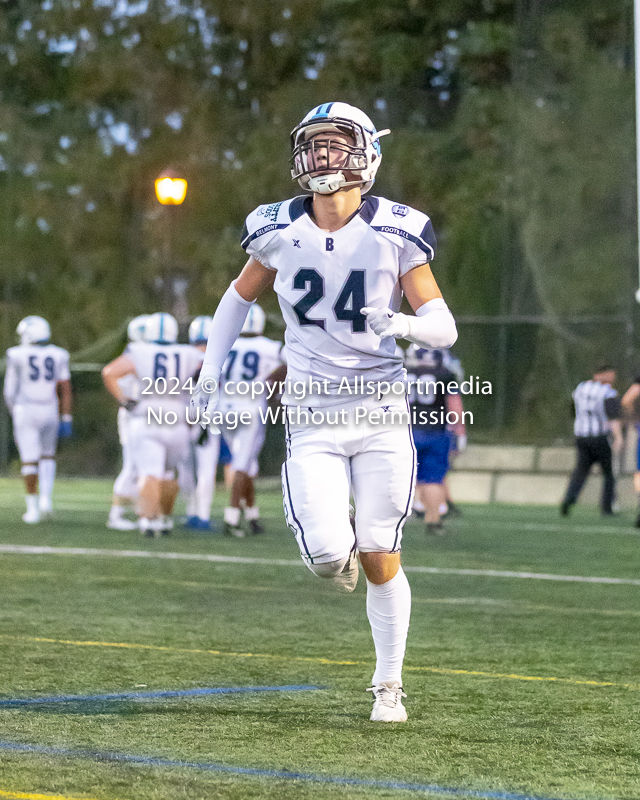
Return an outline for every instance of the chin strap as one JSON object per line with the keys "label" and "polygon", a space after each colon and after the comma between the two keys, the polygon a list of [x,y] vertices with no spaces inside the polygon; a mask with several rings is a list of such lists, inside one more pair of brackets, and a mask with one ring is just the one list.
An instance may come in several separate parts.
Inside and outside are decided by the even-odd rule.
{"label": "chin strap", "polygon": [[332,174],[319,176],[309,179],[309,188],[311,192],[322,194],[332,194],[347,184],[343,172],[339,172]]}

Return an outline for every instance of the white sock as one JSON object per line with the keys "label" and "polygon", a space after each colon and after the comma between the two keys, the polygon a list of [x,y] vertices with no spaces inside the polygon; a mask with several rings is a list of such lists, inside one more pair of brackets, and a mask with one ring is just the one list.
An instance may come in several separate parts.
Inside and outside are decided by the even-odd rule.
{"label": "white sock", "polygon": [[25,496],[27,512],[34,512],[38,511],[38,495],[33,494],[33,495],[29,494]]}
{"label": "white sock", "polygon": [[208,476],[199,475],[196,491],[197,515],[200,519],[209,520],[211,513],[211,507],[215,490],[215,482],[212,476]]}
{"label": "white sock", "polygon": [[401,566],[397,574],[389,581],[378,586],[367,580],[367,598],[366,602],[367,614],[371,626],[376,652],[376,667],[372,680],[373,685],[396,682],[402,685],[401,675],[411,612],[411,589]]}
{"label": "white sock", "polygon": [[42,458],[39,462],[38,468],[39,482],[39,490],[40,496],[49,499],[51,498],[56,472],[56,461],[52,458]]}
{"label": "white sock", "polygon": [[421,512],[425,511],[425,507],[423,503],[416,497],[414,500],[413,505],[413,510],[420,512]]}
{"label": "white sock", "polygon": [[248,521],[255,520],[259,519],[259,509],[256,505],[251,507],[246,507],[244,511],[245,515],[245,519]]}
{"label": "white sock", "polygon": [[446,502],[441,504],[440,503],[438,511],[441,516],[445,514],[447,514],[446,513],[448,509],[448,505]]}
{"label": "white sock", "polygon": [[241,508],[227,507],[224,510],[224,519],[225,523],[235,527],[239,525],[240,520]]}
{"label": "white sock", "polygon": [[119,505],[112,505],[109,514],[109,519],[115,520],[122,519],[124,515],[124,508]]}
{"label": "white sock", "polygon": [[198,517],[198,508],[196,491],[194,490],[189,492],[187,496],[186,507],[186,513],[187,517]]}

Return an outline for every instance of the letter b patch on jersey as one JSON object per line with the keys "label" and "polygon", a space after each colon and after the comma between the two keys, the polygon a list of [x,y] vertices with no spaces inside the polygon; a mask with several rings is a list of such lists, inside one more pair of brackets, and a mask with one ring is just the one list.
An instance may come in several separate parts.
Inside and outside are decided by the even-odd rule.
{"label": "letter b patch on jersey", "polygon": [[333,238],[326,238],[326,251],[333,251],[334,249],[334,242]]}

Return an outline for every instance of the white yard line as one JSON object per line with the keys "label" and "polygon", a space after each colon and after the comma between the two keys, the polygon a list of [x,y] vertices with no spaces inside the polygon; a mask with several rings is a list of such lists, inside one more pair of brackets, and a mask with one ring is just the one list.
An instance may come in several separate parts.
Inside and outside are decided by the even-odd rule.
{"label": "white yard line", "polygon": [[[138,550],[125,550],[39,546],[0,544],[0,553],[27,555],[60,555],[162,559],[270,566],[291,566],[298,567],[303,566],[302,560],[276,559],[227,556],[212,554],[161,552]],[[456,575],[540,580],[569,582],[640,586],[640,579],[595,576],[565,575],[485,569],[462,569],[416,566],[404,566],[404,571],[415,573]]]}

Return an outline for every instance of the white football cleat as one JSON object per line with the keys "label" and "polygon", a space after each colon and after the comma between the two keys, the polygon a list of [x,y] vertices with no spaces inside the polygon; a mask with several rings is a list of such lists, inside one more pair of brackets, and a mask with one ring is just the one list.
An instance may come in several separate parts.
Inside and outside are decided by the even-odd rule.
{"label": "white football cleat", "polygon": [[29,509],[26,513],[22,515],[22,519],[24,523],[33,524],[41,522],[41,516],[39,511],[36,507],[35,509]]}
{"label": "white football cleat", "polygon": [[110,517],[106,523],[106,527],[110,529],[126,531],[135,530],[138,528],[138,525],[134,522],[130,520],[123,517]]}
{"label": "white football cleat", "polygon": [[53,510],[52,501],[50,497],[39,496],[38,506],[39,510],[41,519],[51,518],[54,514]]}
{"label": "white football cleat", "polygon": [[142,535],[149,538],[158,537],[162,536],[162,518],[158,517],[151,519],[145,517],[141,517],[138,522],[138,526]]}
{"label": "white football cleat", "polygon": [[173,518],[169,515],[162,515],[160,519],[161,519],[161,535],[169,535],[174,528],[174,523]]}
{"label": "white football cleat", "polygon": [[407,712],[402,703],[402,698],[407,696],[402,690],[402,686],[397,682],[390,684],[384,682],[376,686],[372,686],[366,690],[373,692],[375,699],[373,709],[370,717],[370,721],[394,722],[403,722],[407,720]]}
{"label": "white football cleat", "polygon": [[357,584],[359,573],[359,568],[356,548],[354,548],[351,552],[347,561],[341,572],[333,577],[333,580],[341,590],[350,593],[354,591]]}

